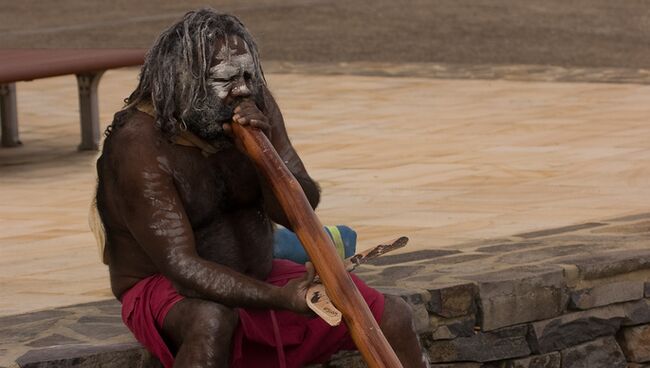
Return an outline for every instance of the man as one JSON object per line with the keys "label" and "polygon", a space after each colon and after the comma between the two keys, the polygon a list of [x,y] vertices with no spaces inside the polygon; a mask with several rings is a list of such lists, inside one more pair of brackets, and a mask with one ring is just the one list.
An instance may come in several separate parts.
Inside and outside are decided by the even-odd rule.
{"label": "man", "polygon": [[[344,325],[332,328],[309,313],[304,296],[314,277],[314,267],[271,258],[274,223],[290,226],[268,184],[256,171],[251,162],[238,148],[238,143],[232,136],[232,124],[250,125],[264,132],[297,180],[314,208],[319,202],[319,187],[309,176],[288,138],[279,108],[266,86],[255,43],[243,25],[234,17],[205,9],[189,13],[179,22],[161,34],[149,52],[141,72],[139,84],[107,131],[102,154],[97,163],[98,183],[96,202],[106,232],[104,257],[109,266],[112,290],[123,305],[123,320],[142,344],[162,361],[164,367],[299,367],[308,363],[324,361],[335,351],[355,348]],[[406,368],[426,365],[412,325],[410,309],[400,298],[385,297],[354,278],[389,341]]]}

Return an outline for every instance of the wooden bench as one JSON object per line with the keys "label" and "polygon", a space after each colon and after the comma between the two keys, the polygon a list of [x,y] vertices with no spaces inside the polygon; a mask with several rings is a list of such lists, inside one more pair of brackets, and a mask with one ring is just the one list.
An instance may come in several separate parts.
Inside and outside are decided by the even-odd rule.
{"label": "wooden bench", "polygon": [[98,150],[100,131],[97,95],[97,86],[102,75],[107,69],[141,65],[144,60],[146,49],[6,49],[0,51],[0,98],[1,144],[5,147],[13,147],[21,145],[18,132],[17,106],[15,82],[72,74],[76,75],[78,87],[81,130],[81,142],[79,146],[79,150]]}

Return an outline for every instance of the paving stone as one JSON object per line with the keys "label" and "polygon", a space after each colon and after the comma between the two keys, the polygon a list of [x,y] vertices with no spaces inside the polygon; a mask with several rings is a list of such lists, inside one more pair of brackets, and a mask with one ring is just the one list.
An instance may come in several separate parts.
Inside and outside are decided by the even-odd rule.
{"label": "paving stone", "polygon": [[436,265],[454,265],[462,263],[474,261],[478,259],[483,259],[491,256],[487,254],[473,253],[460,253],[462,254],[457,254],[445,256],[431,260],[427,260],[419,263],[428,263]]}
{"label": "paving stone", "polygon": [[27,323],[31,323],[46,320],[58,319],[72,314],[70,311],[54,310],[48,310],[37,312],[8,316],[4,317],[0,317],[0,329],[2,329],[13,326]]}
{"label": "paving stone", "polygon": [[477,239],[464,242],[458,245],[457,249],[465,249],[476,248],[506,244],[513,243],[513,240],[509,237],[495,237],[497,238],[481,239]]}
{"label": "paving stone", "polygon": [[476,320],[474,315],[470,315],[454,318],[445,318],[434,316],[430,317],[429,331],[431,331],[434,340],[442,340],[453,339],[459,337],[469,337],[475,334],[474,328],[476,324]]}
{"label": "paving stone", "polygon": [[58,334],[54,334],[38,339],[26,344],[26,346],[35,347],[46,347],[63,345],[78,344],[82,343],[82,341],[72,338]]}
{"label": "paving stone", "polygon": [[562,227],[551,229],[532,232],[524,233],[515,235],[515,236],[528,239],[529,238],[535,238],[542,237],[570,232],[598,227],[607,225],[604,223],[591,222],[593,223],[588,223],[577,225]]}
{"label": "paving stone", "polygon": [[402,286],[412,287],[419,288],[428,288],[432,285],[435,285],[440,277],[446,276],[449,274],[442,272],[438,272],[430,270],[426,270],[418,274],[399,280],[398,284]]}
{"label": "paving stone", "polygon": [[569,306],[574,309],[580,309],[582,310],[617,303],[642,299],[644,296],[644,281],[623,281],[594,286],[590,288],[578,290],[571,293]]}
{"label": "paving stone", "polygon": [[507,326],[554,317],[559,315],[564,311],[566,302],[564,294],[565,282],[562,268],[554,266],[527,266],[508,269],[496,272],[471,276],[462,276],[478,283],[480,324],[483,331],[488,331]]}
{"label": "paving stone", "polygon": [[[121,303],[117,299],[113,298],[106,299],[87,303],[78,304],[74,307],[89,307],[91,306],[106,312],[111,311],[117,310],[121,310]],[[64,307],[58,309],[64,309]]]}
{"label": "paving stone", "polygon": [[553,352],[547,354],[532,356],[524,358],[518,359],[510,360],[504,363],[500,368],[561,368],[561,356],[559,352]]}
{"label": "paving stone", "polygon": [[[398,266],[392,266],[384,268],[377,276],[377,278],[375,282],[381,285],[389,285],[393,286],[399,281],[415,274],[419,271],[425,268],[425,266],[419,265],[400,265]],[[425,276],[431,281],[430,276]]]}
{"label": "paving stone", "polygon": [[579,243],[568,241],[563,241],[559,239],[550,244],[525,251],[515,251],[503,254],[498,257],[495,262],[500,263],[517,265],[522,264],[532,264],[542,262],[550,264],[554,264],[553,259],[560,257],[571,256],[577,256],[583,254],[593,254],[593,252],[604,250],[610,250],[613,245],[606,243]]}
{"label": "paving stone", "polygon": [[609,226],[604,228],[593,230],[592,233],[597,234],[605,233],[608,234],[624,234],[622,235],[631,234],[639,234],[646,233],[650,232],[650,221],[643,221],[629,224],[624,224],[613,226]]}
{"label": "paving stone", "polygon": [[100,367],[105,368],[120,368],[124,367],[141,368],[160,368],[161,364],[142,347],[136,343],[130,343],[128,344],[119,344],[98,346],[82,345],[50,348],[33,350],[29,351],[17,359],[16,362],[20,368],[65,368],[69,367],[82,368]]}
{"label": "paving stone", "polygon": [[650,297],[650,282],[645,282],[644,285],[644,297],[646,297],[646,298]]}
{"label": "paving stone", "polygon": [[574,313],[566,314],[556,318],[530,323],[529,340],[531,348],[535,353],[547,353],[553,351],[558,350],[595,339],[602,336],[614,335],[621,325],[621,323],[625,317],[625,309],[620,305],[613,305]]}
{"label": "paving stone", "polygon": [[501,244],[492,245],[478,248],[477,251],[481,252],[494,253],[501,253],[513,251],[519,251],[539,246],[544,243],[540,241],[524,241],[520,242],[513,242]]}
{"label": "paving stone", "polygon": [[456,250],[429,249],[427,250],[421,250],[413,252],[402,253],[393,255],[386,255],[375,259],[368,262],[369,264],[381,266],[399,264],[408,262],[428,260],[452,254],[460,253],[460,251]]}
{"label": "paving stone", "polygon": [[54,326],[58,323],[58,319],[46,319],[42,320],[39,320],[34,323],[14,326],[0,330],[0,346],[9,343],[24,343],[36,339],[42,331],[46,331]]}
{"label": "paving stone", "polygon": [[619,344],[626,356],[628,361],[640,363],[650,362],[650,325],[641,325],[638,326],[622,328],[617,337]]}
{"label": "paving stone", "polygon": [[429,336],[425,335],[424,339],[424,345],[428,351],[431,362],[449,362],[462,361],[485,362],[527,356],[531,353],[525,336],[527,329],[526,325],[505,328],[497,331],[478,333],[471,337],[461,337],[451,340],[439,340],[435,341]]}
{"label": "paving stone", "polygon": [[475,283],[471,282],[460,282],[457,284],[435,285],[435,288],[428,288],[431,295],[431,299],[426,305],[428,311],[447,318],[465,316],[469,314],[474,314],[476,307],[475,301],[477,293],[477,287]]}
{"label": "paving stone", "polygon": [[631,249],[604,253],[601,252],[595,255],[587,255],[579,257],[563,259],[560,263],[571,263],[577,266],[583,279],[588,280],[603,278],[650,268],[650,250],[638,250]]}
{"label": "paving stone", "polygon": [[98,313],[102,315],[121,315],[121,304],[117,299],[112,298],[99,301],[79,304],[73,306],[61,307],[55,310],[70,311],[75,312],[73,311],[83,310],[87,313],[88,310],[97,309]]}
{"label": "paving stone", "polygon": [[79,318],[78,323],[94,323],[123,324],[121,316],[81,316],[83,317]]}
{"label": "paving stone", "polygon": [[561,351],[562,368],[626,368],[627,364],[625,357],[614,337],[608,336],[573,347]]}
{"label": "paving stone", "polygon": [[68,326],[71,329],[85,336],[97,339],[103,340],[122,335],[128,335],[131,333],[128,329],[124,324],[120,323],[119,324],[115,323],[110,324],[102,323],[79,323]]}

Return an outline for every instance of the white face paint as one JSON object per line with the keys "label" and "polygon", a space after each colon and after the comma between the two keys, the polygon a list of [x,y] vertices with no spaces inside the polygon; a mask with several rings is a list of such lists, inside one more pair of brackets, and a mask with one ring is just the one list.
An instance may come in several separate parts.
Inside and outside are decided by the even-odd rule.
{"label": "white face paint", "polygon": [[[216,57],[222,61],[220,63],[210,68],[210,74],[211,78],[210,85],[220,99],[225,99],[231,91],[243,94],[251,93],[243,77],[245,72],[252,76],[255,70],[253,59],[247,46],[244,42],[245,52],[239,54],[238,45],[238,37],[233,37],[230,39],[227,38]],[[233,40],[231,49],[229,40]]]}

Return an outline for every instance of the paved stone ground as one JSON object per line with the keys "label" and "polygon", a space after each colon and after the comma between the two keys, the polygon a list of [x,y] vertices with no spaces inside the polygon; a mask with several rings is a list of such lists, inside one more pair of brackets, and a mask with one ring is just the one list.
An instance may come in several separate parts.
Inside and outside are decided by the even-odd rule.
{"label": "paved stone ground", "polygon": [[[451,346],[455,338],[475,339],[503,334],[504,327],[556,317],[570,310],[587,310],[615,303],[636,306],[650,291],[650,250],[647,245],[650,234],[650,213],[514,235],[503,239],[486,240],[460,246],[456,248],[432,249],[386,256],[358,269],[357,273],[370,284],[387,293],[402,296],[415,308],[416,326],[430,348],[430,356],[437,361],[470,360],[486,361],[529,355],[530,351],[525,339],[518,343],[510,341],[506,351],[483,351],[491,342],[467,340],[459,346]],[[119,367],[129,360],[129,366],[154,367],[155,361],[139,347],[121,321],[119,302],[111,299],[97,302],[0,318],[0,366],[9,366],[17,362],[24,368],[31,367],[94,366]],[[568,322],[591,317],[595,325],[612,314],[610,306],[606,314],[603,309],[567,314],[561,327],[564,334],[574,328],[579,335],[571,346],[602,336],[602,332],[593,329],[589,332]],[[551,326],[557,326],[559,319],[552,319],[548,326],[531,324],[540,331],[535,347],[544,353],[563,348],[566,341],[552,337]],[[636,320],[627,324],[647,323],[650,319],[650,306],[636,311]],[[460,356],[447,356],[450,350]],[[582,312],[586,317],[575,317]],[[480,330],[484,335],[474,335]]]}

